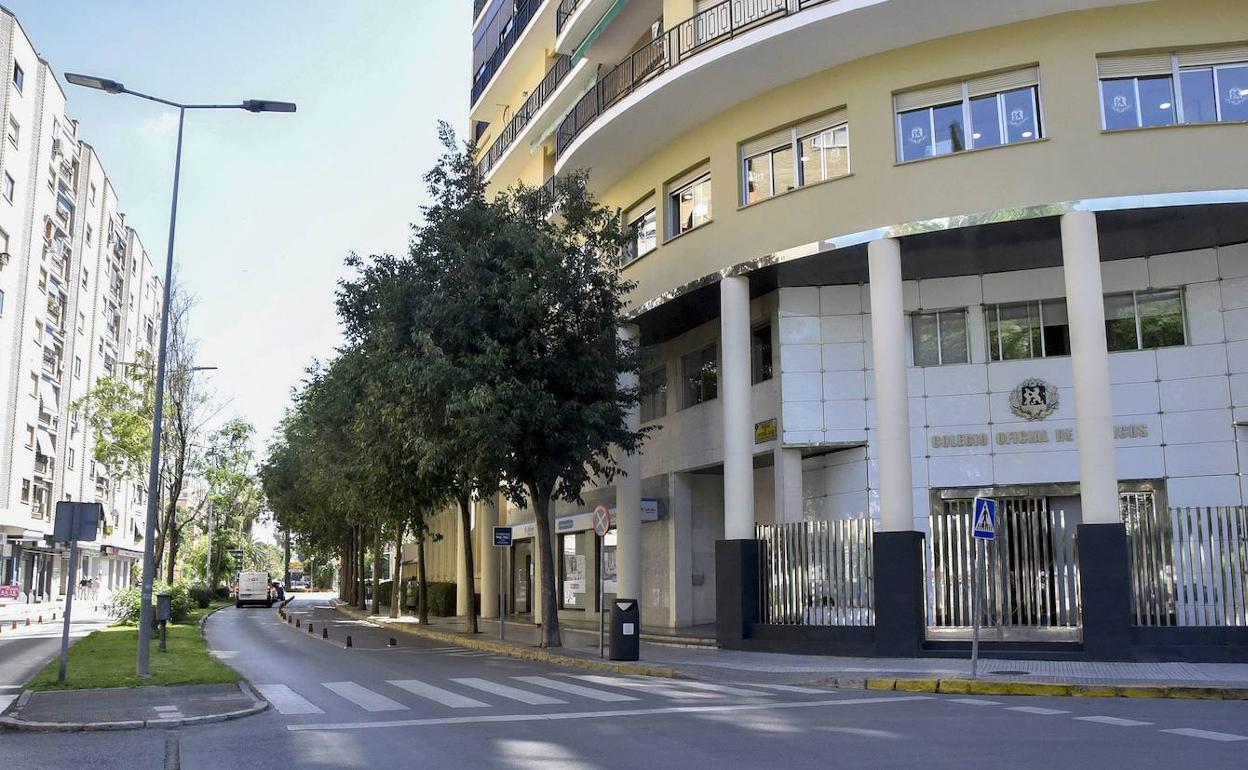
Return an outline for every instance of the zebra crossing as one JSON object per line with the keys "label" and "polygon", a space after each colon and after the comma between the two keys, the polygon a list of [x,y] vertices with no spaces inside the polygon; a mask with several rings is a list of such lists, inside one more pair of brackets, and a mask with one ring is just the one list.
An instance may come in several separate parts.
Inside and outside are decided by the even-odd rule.
{"label": "zebra crossing", "polygon": [[372,713],[397,712],[428,708],[469,709],[474,713],[491,709],[525,706],[566,706],[589,701],[597,704],[694,703],[737,701],[744,699],[769,699],[792,694],[827,695],[833,691],[818,688],[768,684],[728,685],[689,681],[595,675],[560,674],[548,676],[527,675],[492,678],[459,677],[435,683],[416,679],[398,679],[365,685],[351,681],[322,682],[304,687],[299,691],[280,683],[258,684],[254,687],[278,713],[287,716],[313,715],[348,709]]}

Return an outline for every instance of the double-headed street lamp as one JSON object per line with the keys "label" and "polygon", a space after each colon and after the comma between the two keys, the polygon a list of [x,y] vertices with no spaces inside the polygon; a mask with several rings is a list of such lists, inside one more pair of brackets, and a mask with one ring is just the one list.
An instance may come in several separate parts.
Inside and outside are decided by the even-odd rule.
{"label": "double-headed street lamp", "polygon": [[104,91],[111,94],[127,94],[178,109],[179,119],[162,309],[150,462],[142,582],[142,595],[137,658],[137,675],[144,678],[150,677],[149,654],[153,610],[151,602],[154,567],[153,544],[158,513],[160,453],[170,296],[172,283],[173,259],[185,114],[187,110],[240,109],[255,113],[266,112],[292,113],[296,111],[295,103],[264,100],[247,100],[237,104],[184,104],[130,90],[117,81],[88,75],[65,73],[65,78],[70,84]]}

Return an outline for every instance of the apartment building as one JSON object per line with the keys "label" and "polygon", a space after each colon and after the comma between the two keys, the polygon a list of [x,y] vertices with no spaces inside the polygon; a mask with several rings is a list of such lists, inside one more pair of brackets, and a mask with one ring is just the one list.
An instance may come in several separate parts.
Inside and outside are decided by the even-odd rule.
{"label": "apartment building", "polygon": [[47,601],[64,592],[67,574],[62,545],[50,541],[56,500],[86,500],[104,503],[105,519],[99,540],[82,546],[81,580],[91,580],[91,589],[104,593],[129,584],[132,565],[140,558],[145,499],[142,484],[111,478],[93,459],[93,438],[80,411],[72,408],[102,377],[126,374],[120,367],[154,345],[153,323],[159,312],[160,285],[138,235],[125,225],[115,194],[93,148],[79,139],[77,122],[67,116],[64,91],[13,15],[0,8],[0,51],[7,63],[3,121],[8,131],[0,149],[0,179],[4,180],[0,208],[0,265],[0,368],[7,397],[0,414],[0,581],[6,601]]}
{"label": "apartment building", "polygon": [[[585,507],[560,506],[556,528],[561,611],[569,619],[597,612],[596,581],[605,576],[609,595],[639,599],[645,626],[713,631],[721,646],[879,655],[950,654],[967,646],[972,622],[972,501],[985,496],[998,502],[997,539],[984,548],[983,621],[997,652],[1140,659],[1248,657],[1248,522],[1242,441],[1248,437],[1248,162],[1248,6],[1235,0],[1036,0],[1017,2],[897,0],[485,0],[474,3],[470,131],[479,143],[479,167],[494,191],[585,168],[593,191],[633,229],[620,269],[634,283],[629,330],[652,352],[638,422],[659,427],[632,466],[634,483],[584,490]],[[481,506],[472,535],[479,542],[497,517],[517,526],[509,576],[480,558],[479,592],[506,591],[511,612],[531,614],[536,593],[526,512]],[[599,560],[587,513],[597,504],[618,508],[617,526]]]}

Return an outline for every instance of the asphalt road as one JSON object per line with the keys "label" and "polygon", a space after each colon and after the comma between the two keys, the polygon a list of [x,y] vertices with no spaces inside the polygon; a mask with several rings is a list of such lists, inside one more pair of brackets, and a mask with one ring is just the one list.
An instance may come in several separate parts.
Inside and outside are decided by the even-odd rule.
{"label": "asphalt road", "polygon": [[597,674],[400,637],[397,648],[386,647],[389,633],[337,617],[321,597],[301,597],[291,606],[303,627],[296,629],[265,609],[223,610],[208,620],[209,643],[273,702],[273,709],[241,721],[178,730],[56,735],[0,734],[0,766],[27,768],[426,768],[675,768],[798,767],[1051,768],[1055,766],[1168,768],[1198,761],[1203,768],[1248,767],[1248,703],[1127,699],[969,698],[788,687],[730,681],[686,682]]}

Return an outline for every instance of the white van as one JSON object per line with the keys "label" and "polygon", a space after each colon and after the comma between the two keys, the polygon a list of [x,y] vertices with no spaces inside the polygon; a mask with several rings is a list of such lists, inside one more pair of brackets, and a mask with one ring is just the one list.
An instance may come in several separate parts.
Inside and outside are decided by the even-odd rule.
{"label": "white van", "polygon": [[236,607],[240,608],[246,605],[262,605],[268,607],[273,607],[274,599],[269,589],[268,575],[263,572],[241,572],[239,576],[236,598]]}

